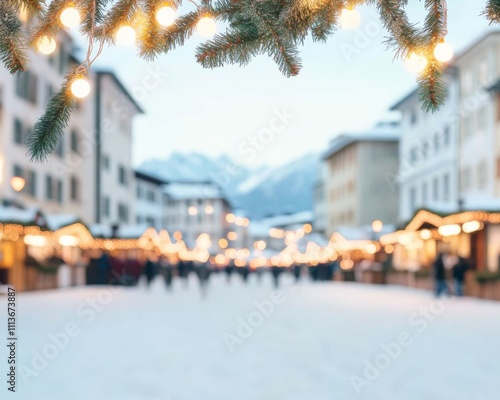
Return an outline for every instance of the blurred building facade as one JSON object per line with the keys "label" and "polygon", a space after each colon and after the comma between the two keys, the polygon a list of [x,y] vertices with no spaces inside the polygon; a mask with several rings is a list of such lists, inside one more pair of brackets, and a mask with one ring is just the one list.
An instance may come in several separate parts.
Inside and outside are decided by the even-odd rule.
{"label": "blurred building facade", "polygon": [[400,132],[399,125],[393,122],[379,124],[370,131],[343,134],[333,139],[323,159],[326,170],[324,178],[324,204],[317,205],[316,209],[325,208],[326,234],[330,237],[337,229],[344,227],[353,227],[370,226],[374,220],[380,220],[385,224],[394,224],[397,219],[399,193],[396,187],[391,186],[391,179],[397,175],[399,160],[398,156]]}
{"label": "blurred building facade", "polygon": [[135,203],[136,217],[136,224],[149,226],[159,230],[167,226],[167,222],[165,216],[163,188],[166,183],[166,181],[140,171],[135,171],[136,199]]}
{"label": "blurred building facade", "polygon": [[482,37],[458,55],[446,69],[445,78],[448,89],[446,104],[434,113],[422,112],[416,89],[391,108],[401,112],[402,122],[399,171],[395,180],[400,192],[399,223],[408,222],[419,209],[430,209],[436,212],[449,214],[465,210],[500,210],[500,134],[499,128],[500,114],[500,31],[492,31]]}

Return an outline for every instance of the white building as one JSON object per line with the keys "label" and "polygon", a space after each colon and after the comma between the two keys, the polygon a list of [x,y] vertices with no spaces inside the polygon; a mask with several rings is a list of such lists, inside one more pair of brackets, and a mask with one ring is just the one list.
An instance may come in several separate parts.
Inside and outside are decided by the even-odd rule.
{"label": "white building", "polygon": [[336,230],[342,227],[360,227],[366,225],[371,225],[374,220],[380,220],[385,224],[393,224],[397,221],[398,198],[398,190],[392,184],[391,179],[398,174],[398,151],[400,132],[398,123],[380,123],[372,130],[363,132],[342,134],[331,141],[328,151],[324,154],[324,162],[327,168],[324,186],[326,209],[326,234],[329,238]]}
{"label": "white building", "polygon": [[326,192],[325,188],[327,177],[328,169],[327,163],[322,162],[320,166],[318,175],[316,183],[314,189],[314,201],[313,205],[314,211],[313,231],[325,235],[327,231],[327,209]]}
{"label": "white building", "polygon": [[135,201],[136,195],[134,170],[132,164],[132,124],[134,116],[144,112],[112,71],[96,71],[94,75],[94,93],[93,100],[95,107],[94,123],[95,165],[93,172],[95,184],[95,201],[96,207],[95,222],[99,224],[128,224],[135,223]]}
{"label": "white building", "polygon": [[400,146],[399,151],[399,167],[397,175],[391,178],[395,188],[400,193],[399,222],[409,221],[419,209],[430,208],[440,212],[451,212],[457,209],[459,205],[458,170],[458,138],[459,122],[457,113],[458,97],[458,86],[454,77],[455,69],[450,68],[447,72],[448,94],[447,101],[440,111],[435,113],[423,111],[417,89],[393,106],[390,110],[396,110],[402,113]]}
{"label": "white building", "polygon": [[436,112],[423,112],[418,97],[417,90],[411,93],[396,104],[392,109],[401,111],[403,116],[399,172],[395,180],[400,187],[400,222],[409,221],[419,209],[430,209],[437,212],[451,213],[466,209],[500,209],[500,168],[499,99],[498,95],[500,76],[500,32],[494,31],[486,34],[458,55],[446,70],[445,77],[449,92],[446,103]]}
{"label": "white building", "polygon": [[136,223],[139,225],[145,224],[158,230],[166,227],[167,223],[165,216],[165,211],[163,193],[163,189],[167,182],[156,177],[139,171],[135,171],[136,203],[135,209],[136,211]]}
{"label": "white building", "polygon": [[[223,238],[227,238],[230,231],[230,227],[227,216],[232,213],[231,207],[224,195],[221,188],[215,184],[210,182],[178,182],[167,184],[163,190],[164,195],[165,219],[165,227],[170,232],[180,232],[188,246],[193,245],[200,234],[205,233],[209,234],[213,242]],[[228,238],[228,242],[232,242],[231,238]]]}
{"label": "white building", "polygon": [[92,181],[93,153],[85,151],[81,145],[81,132],[91,128],[91,123],[88,117],[91,105],[87,101],[79,102],[73,114],[65,136],[61,140],[54,153],[50,155],[45,163],[37,164],[31,163],[26,154],[25,140],[28,134],[44,111],[51,95],[59,89],[70,66],[74,61],[70,55],[73,44],[70,36],[63,32],[57,39],[57,50],[49,56],[30,50],[30,69],[22,74],[12,75],[1,65],[0,70],[0,200],[5,204],[11,204],[22,207],[36,206],[46,213],[60,213],[73,214],[82,220],[89,221],[92,217],[93,192]]}

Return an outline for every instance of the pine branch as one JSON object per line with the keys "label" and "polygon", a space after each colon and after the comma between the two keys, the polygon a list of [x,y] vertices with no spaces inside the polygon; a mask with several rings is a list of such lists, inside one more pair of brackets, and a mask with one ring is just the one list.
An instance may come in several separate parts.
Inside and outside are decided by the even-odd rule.
{"label": "pine branch", "polygon": [[15,11],[6,3],[0,3],[0,59],[11,74],[15,73],[25,71],[28,63],[28,59],[26,54],[27,50],[25,43],[25,38],[22,31],[22,23],[18,18]]}
{"label": "pine branch", "polygon": [[288,77],[293,76],[298,74],[301,68],[301,62],[292,36],[279,20],[280,10],[275,14],[275,5],[273,1],[261,2],[256,2],[252,0],[242,0],[242,12],[248,15],[255,24],[261,36],[261,46],[262,51],[269,54],[277,64],[281,72]]}
{"label": "pine branch", "polygon": [[34,31],[31,36],[31,46],[36,47],[39,42],[42,38],[46,36],[51,37],[55,37],[60,29],[61,29],[60,14],[67,6],[67,0],[52,0],[47,10],[44,14],[39,23]]}
{"label": "pine branch", "polygon": [[226,64],[238,64],[242,66],[247,65],[254,56],[258,55],[261,51],[261,45],[259,37],[256,30],[253,32],[248,32],[242,33],[229,31],[224,34],[217,35],[210,41],[198,46],[196,58],[198,62],[205,68],[212,68],[224,66]]}
{"label": "pine branch", "polygon": [[76,68],[67,75],[59,92],[55,93],[50,99],[44,114],[37,122],[32,131],[28,136],[26,142],[27,148],[27,152],[31,160],[35,162],[41,162],[45,161],[50,153],[52,153],[63,135],[65,130],[68,126],[71,114],[75,106],[75,102],[70,92],[70,84],[77,75]]}
{"label": "pine branch", "polygon": [[[103,23],[106,13],[106,8],[111,0],[85,0],[80,0],[80,9],[83,16],[83,22],[81,28],[81,32],[87,35],[91,33],[92,29],[92,25],[93,21],[92,18],[93,12],[95,15],[94,21],[95,27]],[[94,9],[94,1],[95,1],[95,12]]]}
{"label": "pine branch", "polygon": [[45,11],[45,6],[44,1],[38,0],[3,0],[11,3],[15,8],[20,9],[23,7],[32,15],[39,17],[41,17]]}
{"label": "pine branch", "polygon": [[500,23],[500,0],[488,0],[486,7],[483,13],[488,19],[491,23]]}
{"label": "pine branch", "polygon": [[445,103],[448,93],[443,78],[443,65],[433,58],[432,57],[423,74],[419,76],[418,80],[419,92],[419,99],[422,105],[422,109],[427,112],[432,111],[432,112],[436,111]]}
{"label": "pine branch", "polygon": [[95,36],[114,44],[115,39],[114,34],[122,25],[130,23],[135,16],[136,12],[140,11],[139,0],[119,0],[109,11],[104,17],[103,22],[96,30]]}

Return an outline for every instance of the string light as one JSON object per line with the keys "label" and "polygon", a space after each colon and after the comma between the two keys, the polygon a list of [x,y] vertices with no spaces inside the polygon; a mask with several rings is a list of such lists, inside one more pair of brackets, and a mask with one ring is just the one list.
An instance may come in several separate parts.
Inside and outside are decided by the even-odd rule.
{"label": "string light", "polygon": [[428,60],[423,56],[416,53],[411,53],[406,59],[404,63],[408,71],[415,74],[419,74],[423,72],[427,66],[428,64]]}
{"label": "string light", "polygon": [[25,186],[25,182],[26,183],[24,178],[17,176],[11,178],[10,183],[14,191],[19,192],[23,190]]}
{"label": "string light", "polygon": [[130,26],[128,25],[122,25],[117,31],[115,35],[115,39],[118,45],[130,46],[135,44],[136,38],[136,33],[134,29]]}
{"label": "string light", "polygon": [[73,81],[70,87],[72,93],[74,97],[81,99],[87,97],[89,94],[91,90],[90,84],[87,79],[83,78],[84,77],[79,77]]}
{"label": "string light", "polygon": [[197,31],[199,35],[206,37],[211,37],[215,34],[217,30],[217,26],[215,20],[211,17],[207,16],[200,19],[197,24]]}
{"label": "string light", "polygon": [[354,29],[356,28],[360,25],[361,21],[361,17],[359,13],[354,9],[352,9],[346,8],[342,10],[340,17],[340,26],[345,29]]}
{"label": "string light", "polygon": [[52,37],[48,36],[44,36],[38,41],[37,46],[37,50],[41,53],[46,55],[50,55],[51,54],[55,51],[57,46],[56,42]]}
{"label": "string light", "polygon": [[452,59],[454,54],[452,46],[448,43],[447,44],[444,40],[438,44],[435,48],[434,53],[435,58],[439,61],[443,63],[445,63],[451,60]]}
{"label": "string light", "polygon": [[62,12],[60,16],[61,23],[66,27],[69,28],[73,28],[81,24],[81,16],[78,10],[74,7],[66,7]]}
{"label": "string light", "polygon": [[176,12],[172,7],[166,6],[164,6],[159,8],[156,14],[156,19],[159,24],[165,27],[167,27],[171,25],[175,22],[176,18]]}

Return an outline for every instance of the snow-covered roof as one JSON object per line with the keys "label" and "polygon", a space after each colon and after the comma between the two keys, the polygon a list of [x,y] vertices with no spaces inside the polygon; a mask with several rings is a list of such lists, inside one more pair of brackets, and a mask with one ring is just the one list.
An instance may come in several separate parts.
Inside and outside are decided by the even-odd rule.
{"label": "snow-covered roof", "polygon": [[313,211],[304,211],[293,214],[285,215],[279,215],[263,219],[259,221],[252,221],[249,227],[249,232],[253,237],[262,236],[267,236],[270,228],[280,228],[293,229],[300,228],[303,224],[310,223],[314,220],[314,215]]}
{"label": "snow-covered roof", "polygon": [[100,237],[109,238],[113,237],[121,239],[135,238],[139,238],[150,228],[146,225],[120,225],[117,230],[115,236],[113,233],[113,227],[109,225],[99,224],[95,225],[91,225],[89,230],[94,237]]}
{"label": "snow-covered roof", "polygon": [[346,239],[355,241],[358,240],[372,240],[377,239],[382,235],[394,232],[396,229],[395,225],[384,225],[381,232],[374,232],[370,226],[354,227],[341,227],[336,230],[340,235]]}
{"label": "snow-covered roof", "polygon": [[75,223],[79,221],[79,218],[74,215],[70,214],[45,214],[45,218],[47,226],[50,230],[54,231],[63,227],[68,226]]}
{"label": "snow-covered roof", "polygon": [[331,140],[328,150],[324,153],[323,158],[326,159],[337,153],[352,143],[361,142],[388,142],[399,141],[401,134],[400,124],[396,121],[391,121],[386,123],[382,122],[378,124],[373,128],[365,131],[344,133]]}
{"label": "snow-covered roof", "polygon": [[178,200],[197,199],[220,199],[224,198],[222,191],[218,186],[212,183],[170,183],[164,187],[163,192],[167,195],[174,199]]}
{"label": "snow-covered roof", "polygon": [[39,212],[39,209],[35,207],[30,208],[22,209],[11,207],[0,206],[0,222],[18,223],[22,225],[32,223],[34,222]]}

